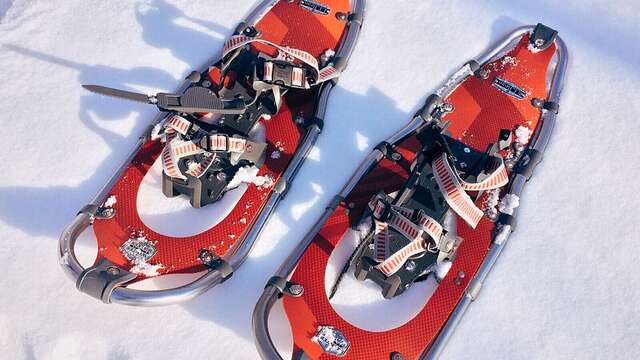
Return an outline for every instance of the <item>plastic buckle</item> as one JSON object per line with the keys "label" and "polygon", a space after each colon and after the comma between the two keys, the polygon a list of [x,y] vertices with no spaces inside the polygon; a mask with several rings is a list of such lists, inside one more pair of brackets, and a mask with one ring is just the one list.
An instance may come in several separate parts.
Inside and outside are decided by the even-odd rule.
{"label": "plastic buckle", "polygon": [[[306,74],[306,69],[301,66],[296,66],[286,62],[278,61],[269,61],[272,65],[271,78],[270,80],[265,79],[261,80],[270,84],[277,85],[283,87],[289,88],[306,89],[305,83],[307,83]],[[294,84],[294,78],[296,69],[302,71],[300,82],[300,84]]]}

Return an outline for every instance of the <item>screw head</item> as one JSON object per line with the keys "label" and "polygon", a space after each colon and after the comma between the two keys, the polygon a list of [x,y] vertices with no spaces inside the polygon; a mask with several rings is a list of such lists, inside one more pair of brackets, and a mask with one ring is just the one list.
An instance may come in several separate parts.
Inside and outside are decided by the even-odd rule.
{"label": "screw head", "polygon": [[402,155],[400,153],[396,152],[395,152],[391,154],[391,159],[396,162],[401,160],[402,159]]}
{"label": "screw head", "polygon": [[293,296],[297,297],[302,295],[304,291],[304,289],[302,285],[296,284],[291,284],[288,289],[290,294]]}
{"label": "screw head", "polygon": [[411,272],[415,271],[415,270],[417,266],[416,264],[412,259],[405,264],[405,268],[406,270]]}
{"label": "screw head", "polygon": [[214,259],[213,255],[210,251],[206,250],[202,249],[204,250],[201,250],[198,256],[201,261],[205,264],[207,264],[211,263]]}
{"label": "screw head", "polygon": [[114,275],[114,276],[119,274],[120,273],[120,269],[114,266],[111,266],[106,269],[106,270],[109,275]]}

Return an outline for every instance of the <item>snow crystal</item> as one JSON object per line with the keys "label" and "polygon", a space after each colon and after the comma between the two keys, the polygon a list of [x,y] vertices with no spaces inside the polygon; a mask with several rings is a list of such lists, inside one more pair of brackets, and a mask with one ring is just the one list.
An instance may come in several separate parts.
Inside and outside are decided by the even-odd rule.
{"label": "snow crystal", "polygon": [[499,201],[500,190],[498,189],[494,189],[489,191],[488,190],[488,195],[486,199],[486,207],[487,209],[494,208],[498,205]]}
{"label": "snow crystal", "polygon": [[528,144],[532,132],[528,127],[524,126],[520,126],[516,129],[515,133],[516,137],[516,141],[522,144]]}
{"label": "snow crystal", "polygon": [[151,132],[151,140],[155,140],[159,139],[163,137],[163,134],[161,134],[162,130],[164,126],[164,122],[158,122],[153,128]]}
{"label": "snow crystal", "polygon": [[146,277],[154,277],[160,275],[159,270],[164,269],[164,265],[158,264],[153,265],[148,263],[142,259],[135,259],[133,262],[134,266],[128,271],[137,275],[142,275]]}
{"label": "snow crystal", "polygon": [[502,65],[514,65],[514,66],[518,64],[518,60],[514,57],[509,56],[505,56],[502,61]]}
{"label": "snow crystal", "polygon": [[528,50],[534,54],[535,54],[539,52],[543,50],[542,49],[535,47],[533,44],[529,43],[527,47]]}
{"label": "snow crystal", "polygon": [[227,190],[233,189],[237,187],[242,183],[253,184],[259,187],[268,187],[272,186],[274,182],[273,178],[269,175],[258,176],[259,169],[254,166],[247,166],[239,169],[233,178],[227,186]]}
{"label": "snow crystal", "polygon": [[496,235],[494,237],[494,243],[500,245],[504,243],[507,240],[511,233],[511,225],[502,225],[497,231]]}
{"label": "snow crystal", "polygon": [[437,263],[435,270],[436,274],[436,275],[438,279],[444,279],[444,278],[452,267],[452,262],[450,261],[445,261],[447,260]]}
{"label": "snow crystal", "polygon": [[117,201],[115,194],[108,197],[108,198],[104,203],[104,207],[109,208],[113,207],[113,205],[115,205]]}
{"label": "snow crystal", "polygon": [[193,161],[189,161],[187,165],[188,169],[188,171],[193,171],[198,168],[199,164],[198,162]]}
{"label": "snow crystal", "polygon": [[508,194],[504,196],[499,205],[499,211],[502,213],[509,215],[513,215],[514,209],[518,207],[519,205],[519,197],[516,195],[512,194]]}
{"label": "snow crystal", "polygon": [[436,92],[437,96],[443,97],[447,95],[447,92],[453,90],[451,87],[464,78],[468,76],[473,74],[473,73],[469,64],[467,64],[453,74]]}

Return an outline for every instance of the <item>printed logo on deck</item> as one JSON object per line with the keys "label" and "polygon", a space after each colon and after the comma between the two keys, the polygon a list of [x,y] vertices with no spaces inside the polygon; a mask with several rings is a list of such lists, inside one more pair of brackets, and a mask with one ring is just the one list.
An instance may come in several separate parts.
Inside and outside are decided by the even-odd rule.
{"label": "printed logo on deck", "polygon": [[327,6],[318,2],[310,0],[300,0],[300,6],[306,10],[319,14],[327,16],[329,15],[331,11],[330,7]]}
{"label": "printed logo on deck", "polygon": [[520,100],[525,99],[528,93],[516,85],[508,81],[498,77],[496,77],[493,82],[492,85],[502,92],[508,95],[516,98]]}
{"label": "printed logo on deck", "polygon": [[143,237],[139,237],[137,238],[133,238],[128,240],[122,245],[120,249],[123,255],[130,261],[142,260],[146,262],[150,259],[156,254],[157,250],[152,242]]}

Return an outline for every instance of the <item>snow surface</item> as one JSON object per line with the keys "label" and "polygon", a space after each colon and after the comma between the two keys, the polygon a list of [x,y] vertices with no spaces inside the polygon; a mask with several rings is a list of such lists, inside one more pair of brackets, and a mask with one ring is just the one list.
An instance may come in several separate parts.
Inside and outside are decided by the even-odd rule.
{"label": "snow surface", "polygon": [[[82,0],[0,0],[0,121],[5,134],[0,159],[7,169],[0,176],[0,260],[6,270],[0,280],[0,359],[144,359],[209,358],[256,359],[251,330],[251,313],[266,281],[310,227],[371,147],[407,122],[410,116],[447,76],[513,27],[542,21],[558,29],[570,48],[572,57],[556,131],[545,158],[521,198],[518,227],[475,303],[469,309],[442,356],[446,359],[627,359],[640,358],[640,277],[637,270],[640,257],[640,238],[636,229],[640,198],[632,182],[640,177],[639,150],[640,60],[640,2],[620,0],[607,1],[495,0],[487,2],[456,0],[443,2],[419,1],[369,1],[364,31],[349,68],[331,98],[321,139],[247,261],[232,279],[190,303],[162,308],[144,309],[102,304],[80,293],[60,269],[56,257],[58,236],[77,211],[93,197],[123,160],[155,112],[154,108],[89,94],[79,86],[87,82],[146,92],[174,90],[185,76],[219,50],[225,38],[256,2],[247,0],[193,1],[181,0]],[[286,324],[273,320],[283,347],[290,346]],[[272,317],[282,317],[280,307]]]}

